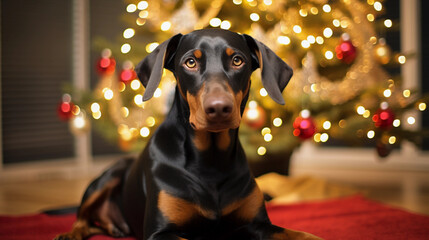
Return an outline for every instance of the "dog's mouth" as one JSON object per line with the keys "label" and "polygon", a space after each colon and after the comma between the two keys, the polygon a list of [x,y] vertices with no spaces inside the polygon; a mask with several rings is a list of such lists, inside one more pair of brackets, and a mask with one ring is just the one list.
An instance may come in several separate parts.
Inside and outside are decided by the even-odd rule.
{"label": "dog's mouth", "polygon": [[219,121],[215,122],[206,121],[205,123],[201,123],[190,121],[190,124],[192,128],[196,131],[202,131],[215,132],[220,132],[231,129],[235,129],[239,127],[240,121],[236,121],[227,120],[223,121]]}

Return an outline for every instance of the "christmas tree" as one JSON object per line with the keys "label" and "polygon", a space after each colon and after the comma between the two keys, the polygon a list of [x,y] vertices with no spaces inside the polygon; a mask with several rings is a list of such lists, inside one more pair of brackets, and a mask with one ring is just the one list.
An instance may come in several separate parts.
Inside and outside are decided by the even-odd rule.
{"label": "christmas tree", "polygon": [[103,50],[96,66],[100,76],[98,85],[91,93],[81,94],[80,102],[73,102],[73,89],[66,94],[59,108],[60,117],[71,121],[77,135],[91,118],[95,127],[107,138],[118,143],[124,151],[139,151],[146,143],[151,134],[162,121],[169,108],[175,87],[175,80],[170,72],[165,71],[163,79],[152,100],[143,103],[142,97],[144,90],[134,71],[134,66],[162,42],[177,33],[185,34],[196,29],[209,28],[220,28],[248,34],[269,46],[294,69],[294,76],[284,92],[285,106],[278,105],[268,97],[258,78],[260,74],[254,74],[248,106],[243,115],[240,137],[247,154],[254,157],[268,153],[280,153],[291,152],[304,141],[313,141],[318,144],[341,142],[350,145],[370,145],[377,149],[379,155],[384,157],[404,139],[418,144],[425,131],[413,132],[403,126],[413,124],[416,120],[411,116],[403,123],[402,115],[411,109],[426,110],[426,100],[411,90],[401,88],[401,77],[389,75],[385,69],[406,63],[407,56],[392,52],[385,39],[376,34],[394,28],[393,20],[377,18],[384,10],[381,2],[372,0],[284,0],[280,1],[266,0],[151,0],[141,1],[127,0],[124,9],[123,19],[129,27],[123,31],[121,43],[99,40],[95,43]]}

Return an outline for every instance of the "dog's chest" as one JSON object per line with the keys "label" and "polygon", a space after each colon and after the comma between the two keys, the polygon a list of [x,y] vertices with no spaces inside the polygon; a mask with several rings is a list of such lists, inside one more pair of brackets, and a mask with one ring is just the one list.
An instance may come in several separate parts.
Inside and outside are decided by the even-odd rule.
{"label": "dog's chest", "polygon": [[189,192],[189,196],[192,196],[197,199],[186,199],[175,196],[165,191],[160,191],[158,198],[158,207],[165,219],[180,228],[186,228],[198,226],[202,228],[222,228],[229,227],[233,228],[243,224],[251,222],[259,212],[263,204],[263,196],[258,187],[256,185],[243,196],[237,197],[237,192],[233,192],[231,188],[226,191],[220,191],[212,190],[210,193],[208,189],[203,190],[199,189],[200,193]]}

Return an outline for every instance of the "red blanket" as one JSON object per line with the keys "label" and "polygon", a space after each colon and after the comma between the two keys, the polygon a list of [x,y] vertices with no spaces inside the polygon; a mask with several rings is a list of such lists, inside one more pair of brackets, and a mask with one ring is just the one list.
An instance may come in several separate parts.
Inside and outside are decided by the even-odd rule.
{"label": "red blanket", "polygon": [[[307,231],[328,240],[330,239],[335,240],[341,239],[352,240],[378,240],[429,239],[429,216],[424,216],[411,213],[368,200],[360,196],[354,196],[346,198],[318,202],[284,205],[267,205],[267,209],[273,223],[280,226],[297,230]],[[56,234],[70,230],[72,224],[75,219],[74,214],[55,216],[43,214],[15,217],[5,216],[0,216],[0,239],[11,240],[43,240],[52,239]],[[90,240],[111,240],[113,239],[105,236],[94,236]],[[131,240],[134,238],[124,238],[124,240]]]}

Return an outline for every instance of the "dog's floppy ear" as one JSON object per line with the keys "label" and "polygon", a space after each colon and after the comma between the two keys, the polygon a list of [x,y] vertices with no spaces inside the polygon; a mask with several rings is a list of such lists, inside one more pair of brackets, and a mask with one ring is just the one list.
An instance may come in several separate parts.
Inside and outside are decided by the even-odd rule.
{"label": "dog's floppy ear", "polygon": [[146,101],[150,99],[159,85],[162,75],[164,67],[170,69],[169,64],[176,50],[178,44],[183,34],[177,34],[169,39],[162,43],[153,51],[140,62],[135,69],[136,72],[140,80],[146,89],[143,97],[143,101]]}
{"label": "dog's floppy ear", "polygon": [[276,102],[283,105],[286,104],[282,96],[282,92],[288,83],[293,74],[293,70],[269,48],[249,35],[243,34],[248,46],[252,52],[252,67],[255,69],[259,67],[261,68],[261,75],[262,83],[264,87],[267,91],[270,97]]}

